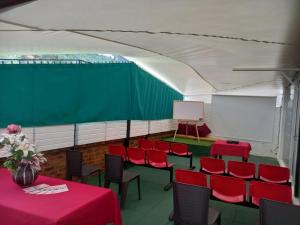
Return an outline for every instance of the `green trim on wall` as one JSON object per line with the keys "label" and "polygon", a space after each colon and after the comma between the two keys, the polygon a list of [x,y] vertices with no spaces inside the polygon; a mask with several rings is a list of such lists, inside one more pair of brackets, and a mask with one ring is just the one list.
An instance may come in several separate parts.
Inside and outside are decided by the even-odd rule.
{"label": "green trim on wall", "polygon": [[172,106],[174,100],[182,100],[183,96],[133,63],[108,63],[106,64],[62,64],[56,65],[52,64],[16,65],[0,65],[1,94],[0,97],[0,127],[4,127],[11,123],[15,123],[20,124],[25,127],[30,126],[41,126],[117,120],[155,120],[172,118]]}

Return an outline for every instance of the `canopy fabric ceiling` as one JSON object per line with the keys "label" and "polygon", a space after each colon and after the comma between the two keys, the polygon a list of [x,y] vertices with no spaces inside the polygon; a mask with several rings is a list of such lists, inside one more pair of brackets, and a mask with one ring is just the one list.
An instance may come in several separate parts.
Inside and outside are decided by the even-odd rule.
{"label": "canopy fabric ceiling", "polygon": [[185,1],[175,0],[157,1],[138,0],[124,1],[112,0],[108,1],[94,0],[40,0],[0,13],[0,53],[5,54],[67,53],[109,53],[123,55],[154,72],[154,75],[185,95],[194,95],[218,91],[237,90],[251,85],[263,90],[264,84],[274,87],[270,94],[274,95],[274,90],[280,91],[282,87],[278,74],[271,72],[233,72],[232,68],[236,66],[266,66],[270,67],[291,66],[288,56],[282,57],[282,52],[289,48],[293,48],[288,37],[291,32],[297,32],[298,27],[294,25],[293,16],[297,10],[297,0],[229,0],[223,3],[217,0],[191,0]]}

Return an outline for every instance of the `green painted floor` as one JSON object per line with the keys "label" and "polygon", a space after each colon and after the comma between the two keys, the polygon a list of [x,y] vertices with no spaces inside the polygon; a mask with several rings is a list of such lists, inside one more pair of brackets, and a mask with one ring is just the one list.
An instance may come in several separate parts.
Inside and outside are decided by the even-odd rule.
{"label": "green painted floor", "polygon": [[173,137],[169,137],[161,139],[167,141],[171,142],[177,142],[193,145],[197,145],[206,147],[210,147],[213,143],[213,141],[202,141],[204,140],[199,141],[194,139],[189,138],[177,137],[176,137],[174,141],[173,141]]}
{"label": "green painted floor", "polygon": [[[163,189],[164,185],[168,183],[169,177],[169,173],[166,171],[159,170],[138,166],[133,166],[128,168],[128,170],[138,172],[141,176],[142,200],[138,200],[137,185],[135,181],[130,183],[125,207],[122,211],[123,223],[125,225],[162,225],[171,224],[173,223],[168,221],[168,216],[172,208],[172,190],[165,192]],[[215,201],[211,200],[211,205],[219,209],[222,214],[222,225],[254,225],[258,217],[258,209]],[[188,168],[189,164],[189,159],[172,156],[168,156],[169,161],[175,163],[175,168]],[[195,155],[193,162],[196,167],[196,170],[199,170],[199,155],[207,155],[207,146],[201,146],[196,149],[195,146],[189,146],[193,148],[193,151],[198,151],[199,154]],[[249,161],[257,163],[266,163],[277,164],[277,160],[272,158],[264,157],[251,156]],[[97,179],[92,177],[89,181],[92,184],[97,184]],[[224,157],[225,160],[231,159],[240,160],[240,158],[228,157]],[[111,187],[117,194],[117,185],[112,185]]]}

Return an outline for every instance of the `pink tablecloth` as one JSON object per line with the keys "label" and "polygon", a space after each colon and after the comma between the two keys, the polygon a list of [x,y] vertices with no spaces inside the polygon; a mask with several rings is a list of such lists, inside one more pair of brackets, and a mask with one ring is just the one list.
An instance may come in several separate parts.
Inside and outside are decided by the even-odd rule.
{"label": "pink tablecloth", "polygon": [[43,183],[51,185],[67,184],[69,191],[63,193],[48,195],[36,195],[26,194],[22,189],[22,188],[13,183],[10,173],[5,169],[0,169],[0,224],[3,225],[105,225],[112,222],[115,225],[122,225],[119,205],[115,194],[109,189],[62,180],[43,176],[39,176],[39,177],[35,184],[39,184]]}
{"label": "pink tablecloth", "polygon": [[244,160],[248,160],[249,154],[251,150],[251,146],[250,143],[244,142],[240,142],[237,144],[230,144],[228,143],[224,140],[217,140],[211,147],[210,154],[213,156],[221,155],[232,156],[239,156],[243,157]]}

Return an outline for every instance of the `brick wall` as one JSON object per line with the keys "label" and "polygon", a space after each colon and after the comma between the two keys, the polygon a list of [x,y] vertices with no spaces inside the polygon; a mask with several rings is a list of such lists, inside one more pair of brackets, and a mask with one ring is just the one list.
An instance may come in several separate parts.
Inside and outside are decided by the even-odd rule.
{"label": "brick wall", "polygon": [[[76,148],[80,150],[83,154],[83,164],[93,165],[97,166],[102,169],[104,168],[104,155],[108,150],[108,145],[123,145],[124,138],[119,140],[117,140],[106,142],[102,142],[84,145],[77,146]],[[47,162],[42,166],[42,170],[39,174],[60,178],[66,178],[66,151],[73,148],[63,148],[65,149],[60,149],[45,151],[43,152],[46,158],[47,158]],[[173,136],[173,132],[162,132],[164,133],[152,134],[147,137],[150,139],[159,139],[165,137]],[[143,137],[135,137],[130,139],[130,146],[137,147],[137,140]],[[2,165],[5,159],[1,158],[0,161],[0,165]]]}

